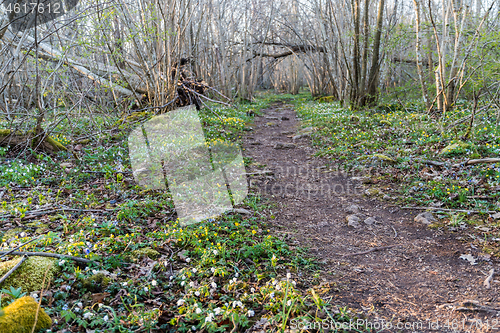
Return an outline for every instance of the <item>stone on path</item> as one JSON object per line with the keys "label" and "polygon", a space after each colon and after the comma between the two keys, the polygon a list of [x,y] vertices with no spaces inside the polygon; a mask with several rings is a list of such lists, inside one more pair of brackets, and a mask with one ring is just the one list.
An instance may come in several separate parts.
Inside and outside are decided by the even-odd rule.
{"label": "stone on path", "polygon": [[433,214],[429,212],[425,212],[418,215],[414,218],[414,221],[417,222],[425,224],[427,224],[427,225],[437,221]]}
{"label": "stone on path", "polygon": [[346,217],[347,223],[348,221],[348,226],[355,227],[353,228],[357,228],[361,227],[360,223],[360,218],[358,216],[354,215],[349,215]]}

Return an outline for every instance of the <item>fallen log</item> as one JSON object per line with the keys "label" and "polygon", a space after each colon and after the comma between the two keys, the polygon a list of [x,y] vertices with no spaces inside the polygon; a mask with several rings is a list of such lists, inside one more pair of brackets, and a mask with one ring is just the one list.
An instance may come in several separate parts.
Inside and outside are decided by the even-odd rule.
{"label": "fallen log", "polygon": [[[0,129],[0,146],[8,146],[19,145],[27,143],[33,147],[40,146],[44,149],[52,152],[63,151],[67,151],[66,147],[51,137],[43,133],[43,139],[37,139],[33,138],[33,131],[29,131],[28,133],[23,133],[19,131],[14,132],[9,129]],[[28,142],[31,141],[31,143]]]}

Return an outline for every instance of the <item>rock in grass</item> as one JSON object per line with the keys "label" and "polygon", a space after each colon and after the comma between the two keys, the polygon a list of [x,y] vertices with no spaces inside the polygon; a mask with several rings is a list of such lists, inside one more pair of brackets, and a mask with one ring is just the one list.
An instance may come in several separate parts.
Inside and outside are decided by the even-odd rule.
{"label": "rock in grass", "polygon": [[253,214],[249,211],[245,209],[241,208],[234,208],[233,210],[234,212],[246,215],[251,215]]}
{"label": "rock in grass", "polygon": [[500,212],[498,213],[497,213],[493,215],[492,216],[493,219],[496,220],[500,220]]}
{"label": "rock in grass", "polygon": [[36,320],[36,325],[34,331],[37,332],[43,329],[48,329],[52,324],[51,318],[47,315],[43,309],[38,307],[38,303],[31,296],[26,296],[21,298],[20,298],[2,309],[2,313],[0,315],[0,332],[5,333],[31,333],[35,324],[35,318]]}
{"label": "rock in grass", "polygon": [[[42,257],[29,257],[16,271],[5,280],[0,287],[4,288],[8,288],[11,286],[17,289],[17,288],[21,287],[22,292],[30,293],[36,291],[46,288],[49,282],[58,271],[58,266],[54,263],[58,260],[52,258]],[[6,273],[22,259],[19,258],[0,263],[0,276],[2,276]],[[47,272],[44,283],[43,283],[45,272]]]}
{"label": "rock in grass", "polygon": [[456,153],[460,153],[461,151],[466,149],[470,147],[470,145],[460,141],[455,143],[454,143],[447,146],[441,150],[440,155],[444,155]]}
{"label": "rock in grass", "polygon": [[417,222],[429,225],[430,224],[437,221],[433,214],[429,212],[425,212],[418,215],[414,218],[414,221]]}
{"label": "rock in grass", "polygon": [[359,222],[360,222],[360,218],[358,216],[354,215],[349,215],[346,217],[347,223],[348,221],[348,226],[354,227],[355,228],[359,228],[361,226]]}

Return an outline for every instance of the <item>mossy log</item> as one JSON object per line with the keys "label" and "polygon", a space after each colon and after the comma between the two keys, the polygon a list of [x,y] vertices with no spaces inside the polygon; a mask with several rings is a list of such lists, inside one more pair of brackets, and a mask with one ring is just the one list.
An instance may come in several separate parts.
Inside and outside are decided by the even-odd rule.
{"label": "mossy log", "polygon": [[[0,332],[5,333],[26,333],[37,332],[42,329],[48,329],[52,324],[52,320],[33,298],[29,296],[26,296],[18,299],[1,310],[0,317]],[[35,324],[35,319],[36,321],[36,327]]]}
{"label": "mossy log", "polygon": [[[31,140],[32,143],[31,146],[38,146],[33,138],[31,138],[33,132],[23,133],[19,131],[14,132],[9,129],[0,129],[0,146],[12,146],[24,144]],[[51,137],[45,134],[44,138],[40,144],[39,147],[44,150],[54,152],[61,151],[65,151],[68,149],[66,147]]]}

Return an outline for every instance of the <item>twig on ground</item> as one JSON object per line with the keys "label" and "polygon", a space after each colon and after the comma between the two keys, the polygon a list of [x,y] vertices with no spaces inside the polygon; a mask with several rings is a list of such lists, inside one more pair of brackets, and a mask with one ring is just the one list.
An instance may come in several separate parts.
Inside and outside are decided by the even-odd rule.
{"label": "twig on ground", "polygon": [[[79,262],[84,263],[96,263],[98,262],[92,260],[66,255],[57,254],[53,253],[37,252],[27,252],[15,251],[8,254],[13,255],[19,255],[32,256],[51,257],[61,259],[68,259]],[[0,254],[4,254],[10,251],[0,251]]]}
{"label": "twig on ground", "polygon": [[391,248],[402,245],[400,244],[394,244],[396,245],[385,246],[372,248],[366,251],[354,253],[344,254],[337,254],[345,257],[349,256],[353,256],[367,254],[373,252],[387,249]]}
{"label": "twig on ground", "polygon": [[451,166],[455,167],[458,167],[471,165],[480,164],[489,164],[500,163],[500,158],[485,158],[483,159],[475,159],[469,160],[464,163],[458,163]]}
{"label": "twig on ground", "polygon": [[41,235],[28,241],[22,244],[21,244],[13,249],[6,252],[1,255],[0,254],[0,258],[1,258],[17,250],[25,245],[26,245],[34,241],[35,240],[39,239],[41,236]]}
{"label": "twig on ground", "polygon": [[456,209],[450,209],[435,207],[410,207],[406,206],[408,207],[401,207],[401,209],[405,209],[424,210],[436,210],[452,212],[479,213],[485,213],[494,214],[497,212],[495,211],[484,211]]}
{"label": "twig on ground", "polygon": [[495,271],[494,269],[491,269],[488,276],[484,282],[483,283],[484,286],[488,289],[492,288],[491,287],[491,282],[493,278]]}
{"label": "twig on ground", "polygon": [[396,229],[392,226],[390,227],[393,229],[394,233],[395,233],[394,238],[397,238],[397,234],[398,236]]}
{"label": "twig on ground", "polygon": [[24,255],[18,263],[10,270],[0,279],[0,284],[4,282],[21,264],[29,257],[25,255]]}

